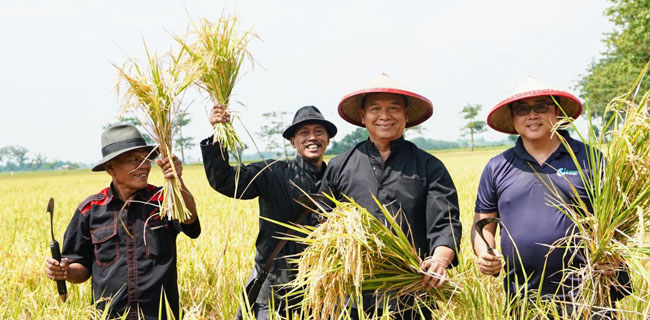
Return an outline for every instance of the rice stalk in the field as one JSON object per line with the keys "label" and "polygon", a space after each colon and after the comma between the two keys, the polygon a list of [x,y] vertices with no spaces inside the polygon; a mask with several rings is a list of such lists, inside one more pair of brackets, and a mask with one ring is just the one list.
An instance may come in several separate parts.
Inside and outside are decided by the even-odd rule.
{"label": "rice stalk in the field", "polygon": [[[118,93],[123,92],[123,112],[134,110],[145,116],[140,118],[142,126],[158,145],[158,151],[161,157],[171,159],[173,135],[175,131],[176,118],[183,113],[181,99],[184,91],[193,81],[195,77],[181,62],[186,51],[182,47],[177,54],[169,53],[161,58],[151,55],[145,44],[147,59],[146,63],[142,64],[133,59],[129,59],[122,67],[116,66],[119,72]],[[161,217],[168,216],[168,218],[183,221],[191,216],[182,196],[182,187],[179,179],[166,179],[162,191],[162,202],[160,212]]]}
{"label": "rice stalk in the field", "polygon": [[[629,92],[612,100],[605,110],[605,120],[599,137],[590,121],[587,137],[580,135],[581,140],[590,146],[587,150],[588,164],[581,164],[563,138],[562,141],[572,156],[588,195],[591,206],[578,198],[577,186],[572,186],[573,203],[564,203],[556,206],[572,219],[576,227],[575,234],[557,243],[557,247],[574,249],[575,254],[581,254],[586,262],[583,267],[567,270],[566,277],[580,277],[582,281],[575,293],[576,298],[575,303],[581,315],[587,317],[594,312],[614,308],[610,288],[629,292],[630,288],[624,283],[618,283],[616,276],[607,274],[606,269],[621,272],[628,270],[641,275],[645,282],[650,278],[644,268],[639,269],[635,267],[639,259],[647,258],[649,245],[646,231],[649,225],[650,216],[650,109],[648,105],[650,97],[650,90],[644,94],[638,94],[639,85],[648,68],[647,64]],[[555,191],[556,198],[562,199],[557,193],[562,191]],[[589,116],[590,110],[586,105],[586,110]]]}
{"label": "rice stalk in the field", "polygon": [[[188,34],[186,38],[175,38],[189,53],[189,64],[198,74],[195,84],[203,91],[208,93],[212,102],[228,108],[233,90],[239,78],[242,65],[246,59],[252,62],[252,56],[247,49],[249,42],[257,36],[249,30],[241,32],[238,28],[238,20],[236,16],[230,16],[222,15],[216,23],[203,18],[197,23],[193,23],[193,31]],[[214,142],[219,142],[222,148],[236,153],[244,145],[230,122],[216,124],[214,130]]]}
{"label": "rice stalk in the field", "polygon": [[[411,242],[394,217],[380,204],[386,223],[378,219],[365,209],[348,197],[346,202],[341,202],[327,195],[327,197],[335,205],[331,212],[318,212],[327,220],[318,226],[280,224],[298,232],[295,236],[288,235],[288,239],[307,245],[306,250],[289,260],[297,266],[297,276],[288,285],[293,291],[289,294],[301,295],[303,311],[315,319],[335,319],[344,313],[349,299],[356,300],[362,297],[362,291],[373,291],[376,296],[382,299],[412,297],[423,305],[447,300],[458,286],[454,281],[448,281],[444,288],[425,291],[420,283],[423,276],[427,273],[419,268],[422,260]],[[429,276],[440,277],[437,273]],[[418,306],[403,306],[405,308]]]}

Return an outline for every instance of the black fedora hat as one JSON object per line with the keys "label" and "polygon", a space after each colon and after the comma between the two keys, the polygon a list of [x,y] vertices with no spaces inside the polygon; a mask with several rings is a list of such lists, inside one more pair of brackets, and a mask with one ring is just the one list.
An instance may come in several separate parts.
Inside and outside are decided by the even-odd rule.
{"label": "black fedora hat", "polygon": [[324,119],[324,118],[320,111],[314,106],[305,106],[298,109],[293,119],[292,125],[287,128],[282,134],[285,139],[291,139],[294,135],[297,128],[302,125],[312,123],[317,123],[322,125],[326,128],[329,138],[333,138],[336,134],[337,130],[336,126],[332,123]]}
{"label": "black fedora hat", "polygon": [[92,168],[92,171],[105,171],[103,165],[107,162],[124,153],[132,150],[144,148],[148,149],[150,152],[149,159],[153,159],[158,155],[157,146],[153,145],[147,145],[145,140],[135,126],[131,125],[124,124],[108,127],[102,134],[101,138],[102,154],[103,158]]}

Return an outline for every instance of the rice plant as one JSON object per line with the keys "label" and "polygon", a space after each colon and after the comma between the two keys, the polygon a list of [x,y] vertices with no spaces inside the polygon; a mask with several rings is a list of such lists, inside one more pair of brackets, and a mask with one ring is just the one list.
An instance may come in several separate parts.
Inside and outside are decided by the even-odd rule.
{"label": "rice plant", "polygon": [[[647,64],[644,70],[633,85],[629,92],[612,100],[606,109],[605,115],[609,116],[600,131],[603,135],[597,136],[591,121],[587,136],[580,135],[580,139],[591,147],[587,148],[588,164],[581,164],[565,140],[561,138],[563,143],[572,156],[588,194],[593,210],[581,200],[575,203],[555,205],[561,210],[575,223],[577,233],[555,244],[557,248],[572,248],[574,252],[582,254],[586,261],[584,266],[567,270],[566,277],[582,277],[581,286],[577,288],[575,305],[581,315],[586,317],[597,311],[612,309],[614,305],[611,299],[609,287],[630,291],[624,284],[618,283],[617,278],[602,270],[612,268],[619,272],[627,270],[642,275],[644,283],[648,281],[648,275],[639,259],[648,258],[648,240],[645,231],[650,220],[650,144],[649,91],[641,95],[637,92],[639,85],[648,68]],[[573,199],[579,199],[576,185],[572,187]],[[555,194],[556,198],[561,199],[558,193],[549,188]],[[591,110],[587,107],[588,119]],[[648,297],[635,296],[642,300]],[[563,124],[558,122],[556,129]]]}
{"label": "rice plant", "polygon": [[[257,36],[249,31],[239,32],[237,16],[228,16],[222,15],[217,22],[213,23],[206,19],[202,19],[197,23],[193,23],[194,30],[184,39],[179,37],[175,38],[189,53],[189,64],[198,74],[195,84],[203,91],[208,93],[212,102],[228,108],[233,90],[238,80],[242,64],[247,57],[252,62],[252,57],[247,48],[248,43]],[[243,144],[231,123],[217,123],[214,128],[214,142],[219,142],[222,148],[235,152],[241,148]]]}
{"label": "rice plant", "polygon": [[[142,64],[133,59],[129,59],[122,67],[115,66],[119,72],[119,80],[116,88],[118,93],[123,92],[123,104],[122,113],[133,110],[142,114],[139,118],[143,127],[158,145],[158,150],[161,157],[171,159],[173,135],[175,128],[176,118],[183,113],[181,99],[184,91],[193,81],[195,77],[189,70],[183,66],[182,61],[186,50],[182,47],[177,54],[169,53],[160,58],[150,54],[145,44],[147,63]],[[161,217],[183,221],[191,216],[182,196],[182,187],[180,179],[166,179],[162,191],[162,202],[160,212]],[[174,165],[172,169],[176,175]]]}
{"label": "rice plant", "polygon": [[294,236],[288,235],[286,238],[309,246],[303,252],[289,260],[297,266],[297,277],[286,286],[292,289],[289,295],[301,295],[303,312],[315,319],[335,319],[346,313],[346,306],[349,299],[356,301],[361,298],[363,291],[373,291],[379,300],[411,296],[420,303],[414,306],[403,306],[404,309],[430,306],[438,301],[446,301],[458,286],[454,281],[448,281],[444,288],[425,291],[420,283],[423,276],[427,274],[433,277],[440,277],[440,275],[427,273],[419,268],[422,260],[395,218],[380,204],[386,223],[378,219],[350,198],[345,202],[338,201],[330,196],[326,197],[336,206],[329,212],[318,212],[328,220],[318,226],[292,225],[274,222],[301,233]]}

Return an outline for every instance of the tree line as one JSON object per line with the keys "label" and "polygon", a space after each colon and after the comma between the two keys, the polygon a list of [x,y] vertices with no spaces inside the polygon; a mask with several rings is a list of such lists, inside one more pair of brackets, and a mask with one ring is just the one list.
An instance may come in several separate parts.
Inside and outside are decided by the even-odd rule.
{"label": "tree line", "polygon": [[67,161],[55,160],[48,160],[46,155],[39,153],[30,157],[28,149],[22,146],[14,145],[0,147],[0,172],[29,171],[51,170],[60,169],[73,169],[83,166],[79,163]]}

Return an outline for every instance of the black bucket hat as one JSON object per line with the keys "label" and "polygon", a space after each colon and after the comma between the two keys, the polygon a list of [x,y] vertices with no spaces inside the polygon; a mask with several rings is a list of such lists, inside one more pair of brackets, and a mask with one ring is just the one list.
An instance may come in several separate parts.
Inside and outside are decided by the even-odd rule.
{"label": "black bucket hat", "polygon": [[302,125],[310,123],[317,123],[322,125],[326,128],[329,138],[333,138],[336,134],[337,130],[336,126],[332,123],[324,119],[324,118],[320,111],[314,106],[305,106],[298,109],[293,119],[292,125],[287,128],[282,134],[285,139],[290,140],[294,135],[296,129]]}
{"label": "black bucket hat", "polygon": [[158,156],[157,146],[153,145],[147,145],[145,140],[135,126],[124,124],[109,127],[103,132],[101,138],[102,154],[103,158],[91,169],[95,172],[105,170],[103,165],[107,162],[122,154],[132,150],[144,148],[150,152],[149,159],[153,159]]}

